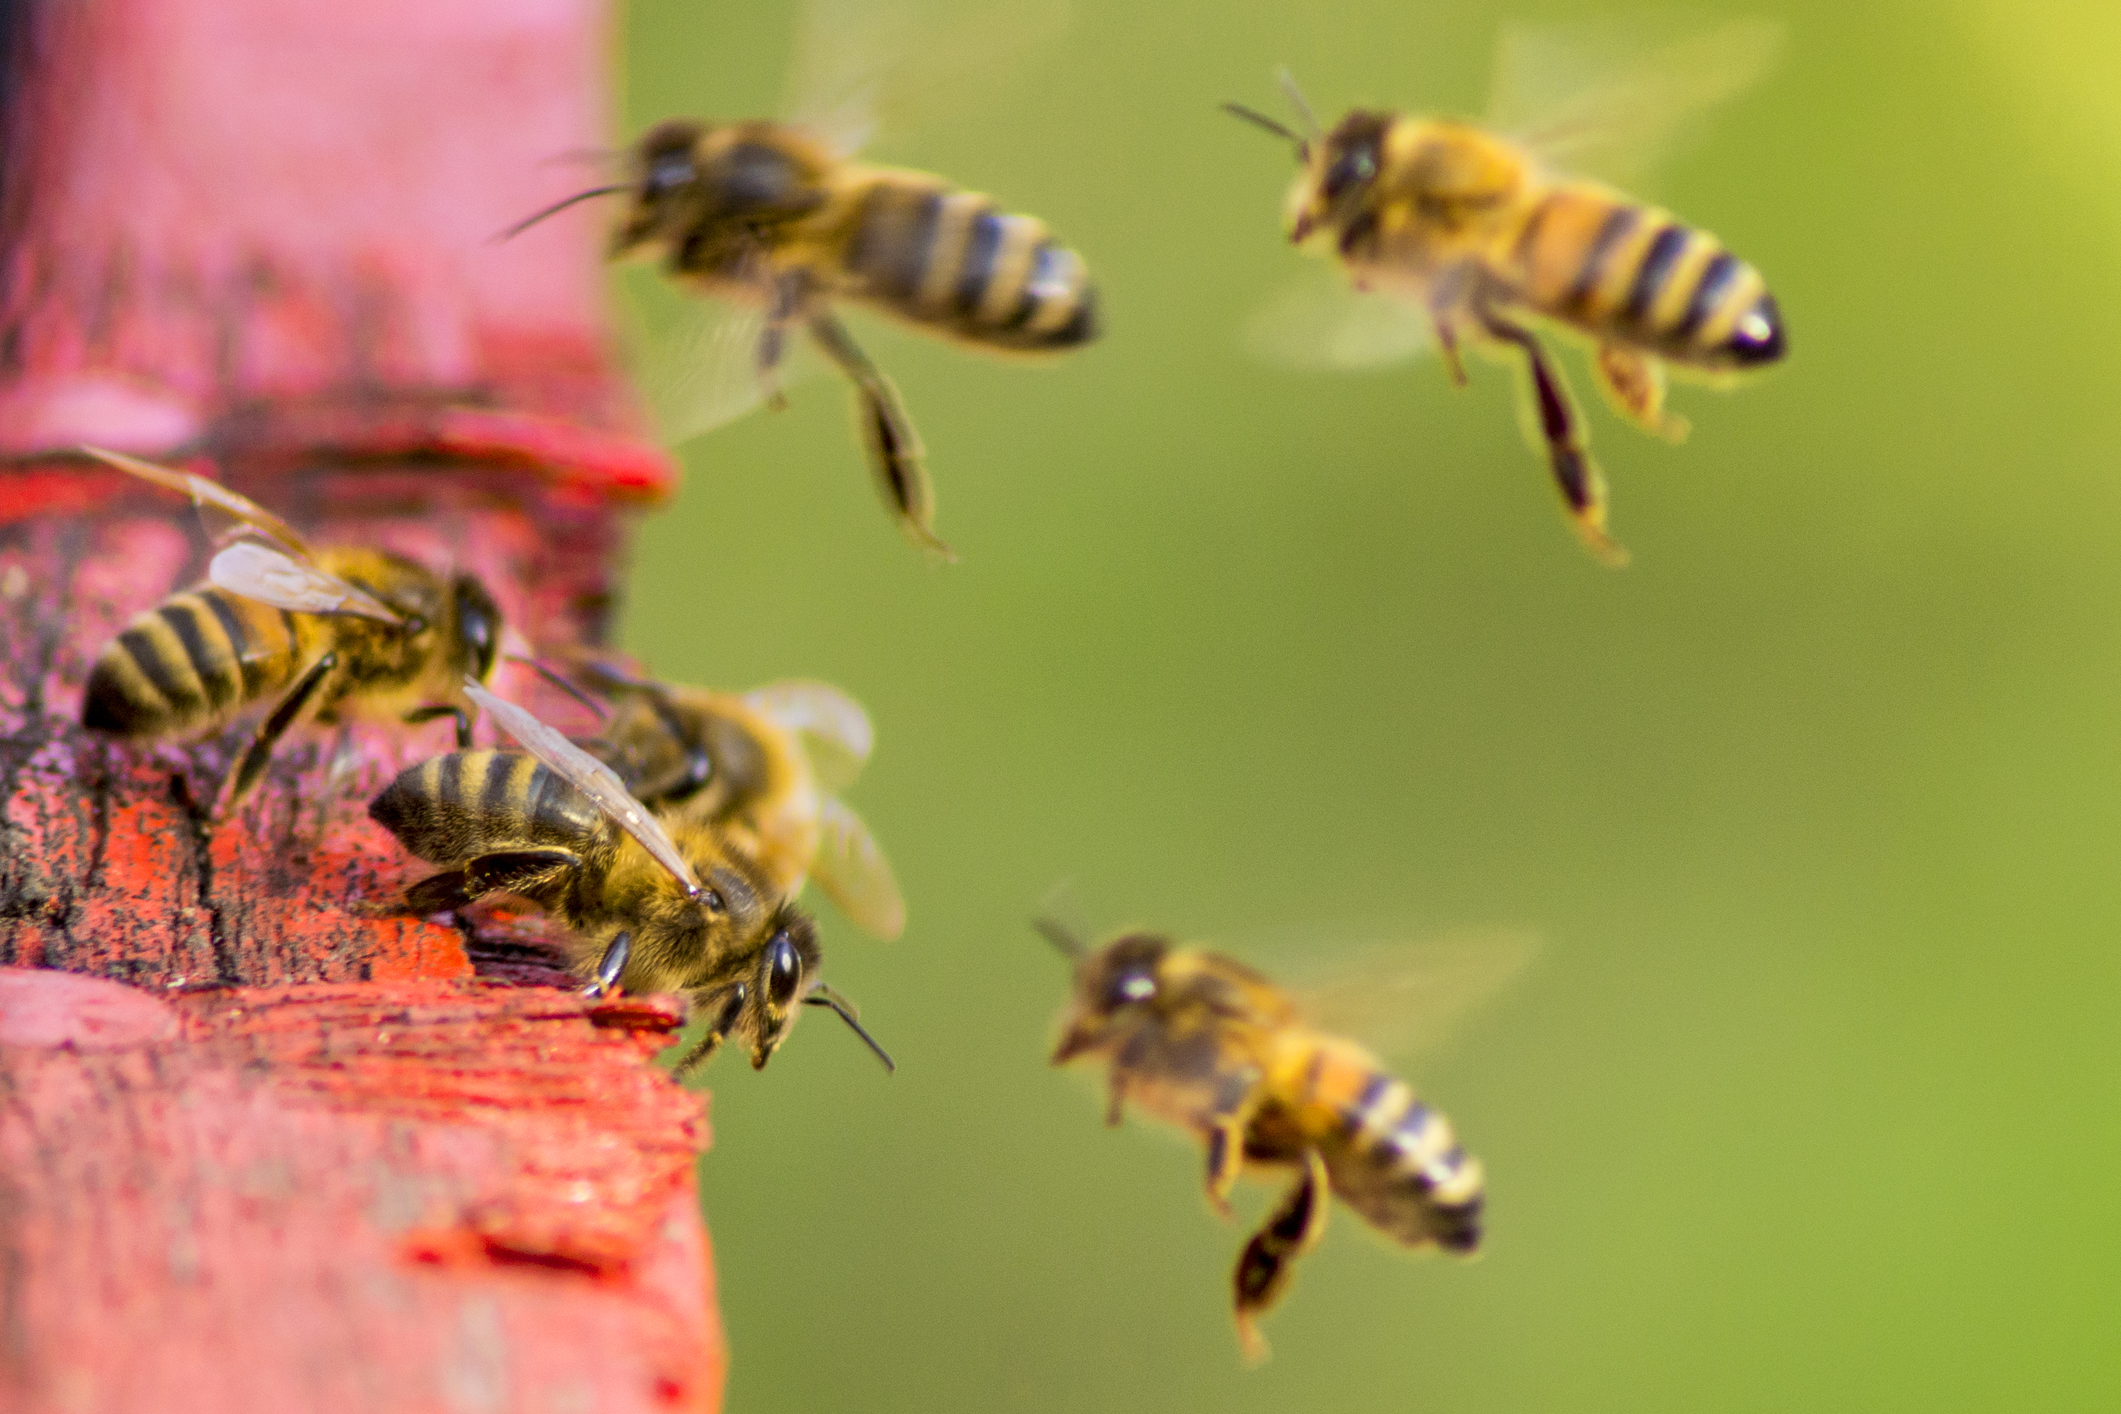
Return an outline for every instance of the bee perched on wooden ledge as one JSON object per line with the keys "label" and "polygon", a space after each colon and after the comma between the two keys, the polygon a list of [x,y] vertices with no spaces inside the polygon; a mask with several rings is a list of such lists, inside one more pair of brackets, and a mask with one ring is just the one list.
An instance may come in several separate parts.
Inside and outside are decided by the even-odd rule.
{"label": "bee perched on wooden ledge", "polygon": [[209,566],[209,580],[136,616],[97,656],[86,686],[81,720],[88,728],[129,739],[151,740],[212,729],[265,701],[274,703],[242,754],[225,789],[225,806],[239,802],[259,781],[278,741],[297,724],[358,713],[411,723],[454,717],[459,745],[470,743],[471,712],[461,684],[489,676],[503,631],[501,614],[488,590],[473,576],[440,574],[395,554],[358,547],[311,548],[278,516],[210,480],[114,453],[83,449],[118,470],[191,497],[200,509],[234,524]]}
{"label": "bee perched on wooden ledge", "polygon": [[1562,377],[1526,320],[1536,320],[1593,342],[1595,379],[1617,412],[1648,431],[1678,441],[1688,425],[1664,409],[1666,369],[1714,382],[1780,361],[1787,349],[1781,311],[1759,272],[1704,231],[1586,177],[1565,174],[1570,167],[1615,169],[1667,146],[1688,120],[1752,83],[1768,69],[1781,32],[1767,23],[1737,23],[1575,80],[1566,71],[1597,64],[1567,51],[1590,37],[1521,32],[1505,45],[1493,116],[1485,125],[1359,108],[1324,130],[1286,72],[1281,77],[1301,122],[1297,130],[1239,104],[1226,110],[1293,143],[1301,171],[1288,193],[1286,217],[1290,241],[1335,260],[1363,303],[1344,291],[1298,290],[1263,311],[1250,332],[1255,350],[1271,359],[1304,366],[1362,367],[1437,348],[1456,384],[1465,384],[1457,350],[1466,341],[1521,361],[1527,373],[1524,424],[1546,457],[1573,523],[1595,555],[1616,566],[1627,557],[1607,531],[1607,487],[1588,450],[1588,431]]}
{"label": "bee perched on wooden ledge", "polygon": [[777,887],[767,870],[708,823],[657,813],[634,797],[610,769],[527,711],[467,681],[464,691],[525,749],[452,752],[407,769],[371,803],[370,814],[414,854],[443,869],[408,890],[406,906],[423,914],[458,908],[491,894],[510,892],[560,917],[577,936],[576,965],[591,981],[592,995],[618,985],[637,992],[684,991],[695,997],[710,1018],[709,1030],[679,1063],[680,1074],[702,1063],[732,1038],[748,1048],[754,1068],[764,1068],[805,1005],[831,1009],[890,1067],[892,1061],[860,1025],[853,1006],[818,978],[821,956],[814,923]]}
{"label": "bee perched on wooden ledge", "polygon": [[[1256,1361],[1267,1353],[1256,1320],[1284,1295],[1295,1262],[1323,1232],[1330,1192],[1395,1244],[1465,1255],[1476,1252],[1482,1236],[1484,1178],[1480,1164],[1460,1144],[1450,1123],[1362,1046],[1311,1021],[1312,1010],[1335,1007],[1314,997],[1308,1006],[1257,971],[1230,958],[1153,932],[1129,931],[1094,949],[1069,925],[1042,918],[1037,929],[1074,962],[1073,994],[1052,1059],[1057,1066],[1089,1055],[1109,1063],[1107,1123],[1118,1125],[1129,1103],[1200,1137],[1206,1150],[1206,1190],[1213,1207],[1227,1216],[1231,1191],[1246,1164],[1295,1171],[1294,1183],[1248,1241],[1233,1273],[1234,1313],[1246,1355]],[[1330,990],[1343,996],[1362,996],[1369,1011],[1399,1006],[1410,978],[1428,972],[1421,1021],[1432,1030],[1515,973],[1531,954],[1526,940],[1496,937],[1451,950],[1435,943],[1374,960]]]}
{"label": "bee perched on wooden ledge", "polygon": [[920,439],[892,381],[866,355],[834,312],[841,304],[863,307],[966,347],[1004,354],[1053,354],[1085,345],[1098,334],[1097,297],[1085,261],[1037,220],[927,173],[858,162],[852,155],[869,133],[872,100],[890,43],[880,35],[880,5],[810,4],[790,121],[672,119],[646,132],[627,156],[628,181],[577,193],[511,228],[510,235],[583,199],[622,194],[629,203],[609,242],[612,258],[657,258],[675,282],[724,306],[721,323],[663,358],[693,358],[697,367],[671,371],[680,390],[664,418],[674,440],[690,436],[764,403],[783,405],[790,331],[802,333],[853,384],[863,445],[885,504],[910,540],[944,557],[950,552],[933,530],[934,499]]}

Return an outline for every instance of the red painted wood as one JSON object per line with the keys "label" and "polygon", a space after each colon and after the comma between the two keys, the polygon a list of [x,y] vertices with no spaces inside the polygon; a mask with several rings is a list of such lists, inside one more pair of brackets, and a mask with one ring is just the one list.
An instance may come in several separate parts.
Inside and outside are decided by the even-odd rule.
{"label": "red painted wood", "polygon": [[[488,245],[489,234],[584,180],[546,158],[604,141],[605,17],[595,0],[367,0],[351,6],[269,0],[0,0],[0,365],[0,1097],[0,1408],[14,1410],[716,1410],[725,1359],[691,1164],[708,1139],[703,1107],[650,1062],[679,1018],[663,1001],[583,1004],[532,921],[488,916],[472,932],[392,914],[399,889],[423,870],[365,817],[366,802],[397,769],[449,745],[448,725],[316,729],[287,743],[254,798],[225,820],[211,806],[243,733],[140,749],[93,737],[75,723],[88,664],[124,619],[201,575],[206,546],[187,506],[70,455],[80,440],[135,450],[221,477],[321,541],[378,544],[484,579],[524,647],[598,639],[608,613],[625,512],[668,494],[672,463],[643,439],[603,327],[594,215],[557,217],[536,242]],[[563,717],[538,679],[505,668],[499,688]]]}

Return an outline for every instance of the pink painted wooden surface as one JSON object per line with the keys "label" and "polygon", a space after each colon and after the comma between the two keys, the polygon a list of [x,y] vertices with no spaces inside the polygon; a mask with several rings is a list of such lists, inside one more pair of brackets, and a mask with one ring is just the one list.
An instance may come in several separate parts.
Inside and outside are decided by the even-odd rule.
{"label": "pink painted wooden surface", "polygon": [[[482,576],[526,645],[595,640],[604,630],[626,510],[668,494],[672,463],[642,437],[603,324],[593,214],[560,217],[538,241],[489,246],[488,235],[581,182],[551,156],[605,141],[606,16],[593,0],[366,0],[356,5],[289,5],[280,0],[0,0],[12,70],[0,82],[0,1094],[0,1407],[11,1410],[715,1410],[725,1362],[691,1164],[708,1139],[704,1107],[650,1063],[678,1016],[655,1000],[590,1007],[575,996],[533,927],[488,922],[485,937],[388,913],[398,889],[422,871],[365,817],[365,802],[397,768],[448,746],[447,724],[312,731],[287,743],[255,797],[227,820],[209,808],[243,733],[139,749],[92,737],[75,722],[88,663],[125,618],[199,577],[206,548],[188,506],[69,456],[81,440],[185,462],[268,504],[317,541],[379,544]],[[556,712],[535,681],[508,669],[500,688]]]}

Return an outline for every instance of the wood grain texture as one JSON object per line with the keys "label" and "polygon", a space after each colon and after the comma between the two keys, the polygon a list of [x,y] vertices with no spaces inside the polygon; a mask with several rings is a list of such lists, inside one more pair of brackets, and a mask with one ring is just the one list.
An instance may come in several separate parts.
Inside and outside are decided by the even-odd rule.
{"label": "wood grain texture", "polygon": [[[681,1017],[675,1001],[582,1002],[533,921],[488,916],[477,932],[393,912],[401,886],[424,871],[365,816],[366,802],[398,768],[449,746],[449,725],[314,727],[288,740],[253,798],[221,820],[211,806],[250,724],[195,741],[125,746],[79,727],[80,692],[94,654],[126,618],[201,576],[208,546],[189,506],[73,456],[77,441],[120,447],[215,476],[286,517],[315,542],[377,545],[482,577],[525,647],[598,640],[610,611],[627,512],[670,493],[672,461],[643,438],[604,323],[594,214],[555,219],[535,241],[489,246],[489,234],[580,182],[548,158],[605,141],[606,17],[598,0],[390,0],[326,7],[262,0],[0,0],[0,1407],[11,1411],[715,1411],[725,1360],[692,1165],[709,1140],[704,1105],[652,1063]],[[536,678],[504,668],[497,687],[565,720]]]}

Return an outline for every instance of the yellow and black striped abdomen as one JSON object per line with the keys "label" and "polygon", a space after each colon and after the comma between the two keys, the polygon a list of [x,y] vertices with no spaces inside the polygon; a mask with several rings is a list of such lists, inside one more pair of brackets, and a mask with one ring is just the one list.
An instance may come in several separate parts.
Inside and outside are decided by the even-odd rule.
{"label": "yellow and black striped abdomen", "polygon": [[1587,183],[1554,188],[1531,207],[1515,239],[1510,263],[1519,299],[1529,307],[1600,338],[1635,347],[1679,365],[1709,370],[1743,369],[1775,362],[1786,350],[1780,311],[1759,273],[1709,234]]}
{"label": "yellow and black striped abdomen", "polygon": [[86,686],[82,720],[90,728],[133,738],[149,738],[210,727],[282,690],[305,665],[316,627],[297,616],[209,585],[176,595],[137,617],[99,653]]}
{"label": "yellow and black striped abdomen", "polygon": [[1448,1120],[1417,1097],[1409,1086],[1379,1070],[1366,1054],[1353,1046],[1328,1041],[1315,1050],[1305,1074],[1304,1124],[1324,1158],[1333,1190],[1344,1202],[1382,1232],[1409,1246],[1433,1244],[1454,1253],[1470,1253],[1479,1246],[1483,1188],[1481,1167],[1458,1142]]}
{"label": "yellow and black striped abdomen", "polygon": [[456,867],[483,855],[555,845],[581,853],[608,843],[611,827],[587,796],[525,752],[480,750],[448,753],[404,770],[371,804],[369,813],[416,856],[443,867]]}
{"label": "yellow and black striped abdomen", "polygon": [[1081,257],[1051,238],[1043,223],[1032,217],[1002,212],[991,199],[913,176],[880,175],[854,201],[843,261],[855,293],[906,319],[968,342],[1015,351],[1056,351],[1089,342],[1097,333],[1095,290]]}

